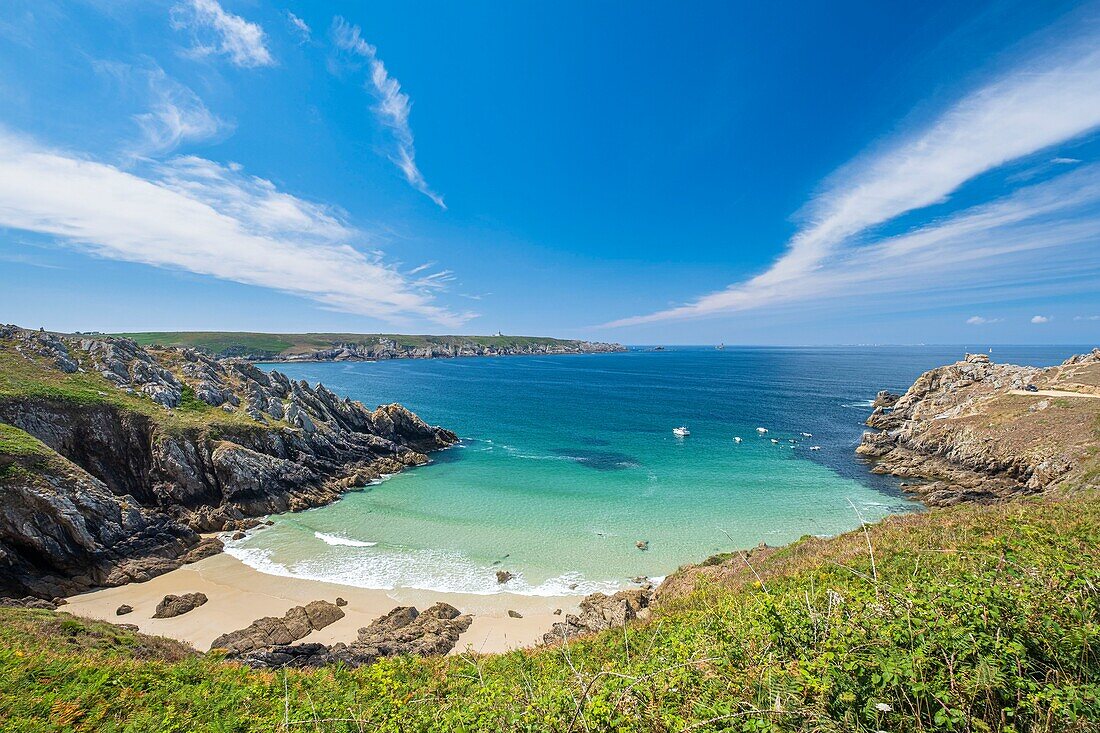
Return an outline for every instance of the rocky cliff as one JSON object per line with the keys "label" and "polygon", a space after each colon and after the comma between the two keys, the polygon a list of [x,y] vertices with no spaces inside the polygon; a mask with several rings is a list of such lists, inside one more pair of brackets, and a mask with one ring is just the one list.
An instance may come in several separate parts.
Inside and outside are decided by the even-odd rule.
{"label": "rocky cliff", "polygon": [[143,349],[130,340],[114,338],[70,338],[3,325],[0,329],[0,590],[0,595],[32,594],[43,597],[144,579],[219,549],[215,541],[201,542],[198,533],[233,528],[268,513],[295,511],[331,502],[347,491],[381,475],[428,462],[426,453],[458,442],[452,432],[428,425],[398,404],[370,409],[327,390],[243,363],[222,362],[192,349]]}
{"label": "rocky cliff", "polygon": [[857,452],[875,461],[874,471],[920,480],[904,487],[931,505],[948,505],[963,501],[990,501],[1067,486],[1087,486],[1100,480],[1095,449],[1100,435],[1100,349],[1089,354],[1076,356],[1057,366],[1044,369],[993,363],[986,354],[969,355],[962,361],[926,372],[901,396],[880,393],[867,425],[875,430],[865,433]]}

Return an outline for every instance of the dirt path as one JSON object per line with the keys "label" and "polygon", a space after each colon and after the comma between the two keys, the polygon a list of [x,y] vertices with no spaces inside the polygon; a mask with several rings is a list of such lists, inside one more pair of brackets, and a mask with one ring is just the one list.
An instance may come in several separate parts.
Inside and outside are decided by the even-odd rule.
{"label": "dirt path", "polygon": [[1100,399],[1100,394],[1095,394],[1057,390],[1040,390],[1033,392],[1020,389],[1014,389],[1009,391],[1010,394],[1028,396],[1063,397],[1071,397]]}

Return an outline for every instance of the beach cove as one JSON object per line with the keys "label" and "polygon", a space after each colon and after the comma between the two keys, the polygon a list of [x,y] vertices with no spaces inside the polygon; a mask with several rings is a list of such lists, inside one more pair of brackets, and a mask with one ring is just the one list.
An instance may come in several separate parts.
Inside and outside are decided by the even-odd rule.
{"label": "beach cove", "polygon": [[[901,389],[928,364],[951,359],[956,349],[739,349],[685,348],[600,355],[368,363],[279,364],[294,379],[322,381],[337,393],[368,404],[398,398],[431,422],[454,427],[463,442],[433,455],[431,464],[373,482],[326,506],[278,516],[236,538],[223,532],[226,552],[151,580],[71,597],[68,611],[89,617],[125,622],[205,648],[215,636],[313,600],[345,598],[347,617],[304,639],[326,643],[353,640],[357,628],[399,606],[448,602],[476,619],[454,649],[490,652],[533,644],[586,595],[655,583],[678,567],[730,549],[784,544],[807,534],[831,536],[892,513],[919,511],[922,506],[903,495],[896,479],[872,475],[854,453],[874,393],[883,386]],[[211,602],[176,619],[151,620],[152,609],[166,593],[206,592]],[[1022,349],[1011,358],[1040,364],[1061,358],[1060,351]],[[690,424],[692,435],[677,439],[670,427]],[[123,619],[113,613],[124,602],[135,609]],[[502,569],[513,576],[501,583],[496,574]]]}

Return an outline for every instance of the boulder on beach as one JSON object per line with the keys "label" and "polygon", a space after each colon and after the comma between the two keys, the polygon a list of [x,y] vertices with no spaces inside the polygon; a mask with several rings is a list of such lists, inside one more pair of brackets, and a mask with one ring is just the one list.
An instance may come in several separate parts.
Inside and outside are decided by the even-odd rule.
{"label": "boulder on beach", "polygon": [[498,583],[501,584],[505,583],[514,578],[514,574],[509,571],[505,570],[497,570],[496,573],[496,578]]}
{"label": "boulder on beach", "polygon": [[463,614],[454,607],[445,603],[437,603],[421,613],[412,607],[398,607],[358,631],[358,639],[350,644],[339,643],[331,646],[316,643],[298,644],[275,644],[240,655],[241,660],[251,666],[261,668],[312,667],[340,663],[353,667],[369,664],[383,657],[413,654],[418,655],[443,655],[453,649],[459,637],[472,624],[472,616]]}
{"label": "boulder on beach", "polygon": [[345,599],[341,597],[337,597],[335,600],[335,605],[339,607],[343,607],[348,605],[348,603]]}
{"label": "boulder on beach", "polygon": [[554,623],[550,632],[543,635],[543,644],[559,643],[575,636],[592,633],[623,626],[629,621],[645,614],[653,598],[652,588],[641,588],[630,590],[620,591],[611,596],[601,593],[593,593],[580,602],[579,614],[567,614],[564,621]]}
{"label": "boulder on beach", "polygon": [[524,617],[518,611],[512,610],[508,610],[507,613],[509,617],[519,619]]}
{"label": "boulder on beach", "polygon": [[175,617],[186,613],[206,603],[208,599],[206,595],[200,592],[188,593],[179,596],[170,594],[165,596],[157,606],[153,618],[159,619]]}
{"label": "boulder on beach", "polygon": [[122,604],[116,609],[115,613],[119,616],[131,613],[133,609],[130,605]]}
{"label": "boulder on beach", "polygon": [[256,620],[246,628],[221,635],[212,642],[210,649],[225,649],[232,654],[239,654],[270,646],[289,644],[308,635],[311,631],[323,628],[344,617],[344,612],[335,604],[321,600],[317,600],[303,606],[297,606],[290,609],[281,618],[265,617]]}

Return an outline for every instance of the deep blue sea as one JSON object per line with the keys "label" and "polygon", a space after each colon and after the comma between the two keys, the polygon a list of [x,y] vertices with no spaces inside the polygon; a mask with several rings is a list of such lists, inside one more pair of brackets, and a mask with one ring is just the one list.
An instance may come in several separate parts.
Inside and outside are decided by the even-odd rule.
{"label": "deep blue sea", "polygon": [[[806,534],[833,535],[889,514],[922,510],[902,495],[893,479],[873,475],[855,453],[872,398],[880,388],[903,392],[922,371],[962,358],[965,347],[712,348],[671,346],[660,352],[638,347],[622,354],[273,365],[293,378],[324,383],[336,393],[373,405],[400,401],[427,421],[457,431],[463,445],[434,455],[432,465],[402,473],[323,508],[277,517],[275,526],[230,545],[229,551],[260,570],[372,588],[417,588],[476,593],[578,594],[624,586],[635,576],[662,577],[682,564],[732,549],[788,542]],[[1085,347],[994,347],[993,360],[1043,366],[1057,363]],[[515,579],[500,587],[495,570],[513,571]],[[673,427],[688,426],[690,437],[675,437]]]}

